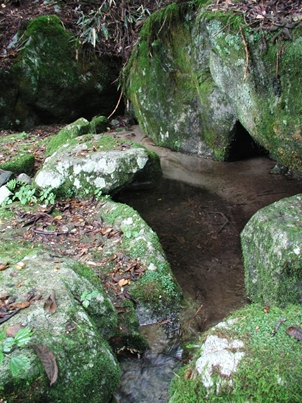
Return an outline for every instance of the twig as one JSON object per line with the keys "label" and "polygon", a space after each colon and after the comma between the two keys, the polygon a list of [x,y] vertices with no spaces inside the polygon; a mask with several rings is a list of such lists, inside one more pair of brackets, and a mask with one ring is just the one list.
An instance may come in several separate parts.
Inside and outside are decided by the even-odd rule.
{"label": "twig", "polygon": [[112,118],[111,117],[116,111],[120,103],[123,93],[123,91],[121,91],[120,94],[119,98],[115,107],[111,114],[106,118],[108,119]]}
{"label": "twig", "polygon": [[69,232],[58,231],[60,232],[52,231],[48,231],[38,230],[34,229],[33,232],[38,234],[41,235],[57,235],[55,236],[60,235],[66,234]]}
{"label": "twig", "polygon": [[243,34],[242,29],[240,26],[240,34],[242,38],[243,43],[245,48],[246,60],[245,72],[244,73],[243,80],[245,80],[247,76],[248,70],[249,60],[249,56],[247,43]]}
{"label": "twig", "polygon": [[157,33],[157,37],[163,28],[165,24],[167,16],[165,16],[164,20],[158,32]]}
{"label": "twig", "polygon": [[285,322],[286,320],[286,318],[282,318],[276,323],[275,327],[272,332],[272,335],[275,336],[275,335],[277,332],[277,331],[281,324]]}
{"label": "twig", "polygon": [[185,326],[186,326],[186,329],[192,321],[199,313],[203,307],[203,303],[194,314],[191,319],[187,322]]}

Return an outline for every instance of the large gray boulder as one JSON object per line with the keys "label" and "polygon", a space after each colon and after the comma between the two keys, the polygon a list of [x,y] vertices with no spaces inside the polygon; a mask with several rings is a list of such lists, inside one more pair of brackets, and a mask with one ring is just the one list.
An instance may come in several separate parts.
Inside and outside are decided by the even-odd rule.
{"label": "large gray boulder", "polygon": [[251,155],[258,151],[259,145],[269,152],[270,156],[294,170],[302,172],[301,113],[302,102],[298,92],[301,77],[300,64],[302,55],[301,24],[291,31],[292,40],[281,46],[279,41],[270,42],[273,33],[266,37],[266,33],[252,32],[241,17],[233,12],[217,12],[201,7],[196,13],[189,9],[184,11],[181,4],[173,4],[151,16],[142,29],[138,43],[124,72],[124,90],[132,104],[142,130],[158,144],[178,150],[203,156],[209,156],[223,161]]}
{"label": "large gray boulder", "polygon": [[35,177],[35,182],[38,187],[42,188],[52,188],[54,192],[64,195],[69,197],[73,195],[93,195],[99,192],[106,194],[116,192],[139,178],[151,185],[155,182],[160,173],[160,166],[158,157],[153,153],[141,146],[129,142],[125,142],[115,139],[112,136],[104,135],[87,134],[76,138],[66,138],[66,143],[62,145],[49,157],[45,161],[44,165]]}
{"label": "large gray boulder", "polygon": [[2,69],[0,73],[0,128],[26,130],[34,125],[56,123],[69,123],[82,116],[90,119],[97,114],[109,115],[116,105],[118,97],[117,87],[111,84],[118,75],[121,62],[113,58],[99,58],[91,53],[87,56],[78,45],[71,33],[66,30],[63,24],[57,16],[53,15],[39,17],[29,22],[25,30],[16,34],[17,41],[15,45],[20,47],[18,40],[22,40],[22,47],[18,52],[11,67]]}
{"label": "large gray boulder", "polygon": [[[109,346],[105,340],[114,334],[117,321],[117,313],[111,302],[103,291],[100,280],[87,268],[68,258],[56,257],[56,263],[50,253],[42,252],[37,249],[26,252],[20,248],[19,252],[26,255],[18,261],[13,251],[17,250],[17,243],[10,242],[12,257],[0,250],[0,263],[7,262],[9,267],[1,273],[0,282],[2,314],[8,308],[8,320],[0,325],[0,331],[4,331],[5,336],[2,343],[6,341],[16,326],[26,327],[32,331],[29,343],[19,348],[6,352],[3,363],[0,365],[1,397],[6,402],[52,402],[81,403],[85,397],[89,402],[102,403],[109,402],[112,394],[118,383],[120,374],[119,366]],[[19,358],[28,360],[28,367],[13,376],[9,365]],[[36,350],[43,352],[39,360]],[[17,313],[13,316],[9,317],[12,312]],[[56,372],[54,360],[57,366]]]}
{"label": "large gray boulder", "polygon": [[246,225],[241,234],[241,241],[244,260],[245,272],[245,282],[248,297],[253,301],[268,304],[283,306],[290,302],[300,304],[302,303],[302,247],[301,243],[302,235],[302,195],[298,195],[283,199],[259,210],[249,221]]}

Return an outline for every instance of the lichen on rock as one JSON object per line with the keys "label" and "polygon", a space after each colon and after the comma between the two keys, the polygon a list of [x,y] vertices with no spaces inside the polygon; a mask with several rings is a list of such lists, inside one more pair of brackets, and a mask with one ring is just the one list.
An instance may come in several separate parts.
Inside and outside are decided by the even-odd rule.
{"label": "lichen on rock", "polygon": [[171,383],[169,403],[200,402],[232,402],[236,403],[245,402],[276,402],[285,403],[291,401],[300,401],[302,397],[302,371],[297,355],[301,354],[302,344],[287,334],[288,327],[295,323],[302,324],[302,311],[298,305],[289,305],[284,309],[273,307],[265,311],[262,304],[250,304],[236,311],[224,321],[205,332],[202,339],[195,345],[196,351],[191,362],[180,370]]}
{"label": "lichen on rock", "polygon": [[301,233],[302,195],[298,195],[282,199],[256,212],[246,225],[241,234],[241,241],[244,260],[245,272],[245,282],[248,296],[252,301],[277,305],[284,306],[289,303],[294,303],[301,304],[302,300],[302,260]]}
{"label": "lichen on rock", "polygon": [[242,16],[232,11],[211,11],[201,3],[197,11],[184,4],[174,4],[152,15],[146,22],[140,34],[140,38],[123,74],[124,91],[133,105],[135,113],[143,131],[159,145],[163,145],[172,149],[225,161],[235,158],[231,153],[236,149],[236,158],[241,158],[261,152],[267,152],[274,159],[297,172],[302,172],[301,123],[301,98],[297,92],[300,87],[301,76],[299,68],[301,56],[301,24],[291,31],[292,41],[269,41],[274,37],[274,33],[252,31],[246,24]]}
{"label": "lichen on rock", "polygon": [[[21,260],[20,271],[16,270],[13,259],[8,259],[10,266],[1,275],[1,289],[6,290],[8,296],[16,298],[15,303],[30,301],[29,306],[22,309],[8,321],[0,325],[0,329],[6,329],[14,325],[20,325],[30,328],[33,332],[29,345],[13,351],[6,355],[0,369],[1,377],[1,397],[8,402],[39,402],[43,400],[49,402],[82,402],[83,396],[96,403],[108,402],[118,382],[120,374],[119,366],[105,338],[115,330],[117,319],[117,314],[110,301],[104,293],[100,282],[95,275],[95,281],[91,281],[92,273],[87,277],[83,277],[84,270],[74,270],[74,261],[67,258],[59,258],[55,264],[49,253],[33,250]],[[33,344],[41,345],[48,348],[54,356],[58,367],[58,379],[50,386],[44,368],[31,346]],[[21,352],[27,356],[30,361],[30,369],[25,373],[20,373],[17,377],[13,377],[9,368],[10,359]],[[95,295],[87,309],[81,304],[81,295],[85,292]],[[46,304],[50,295],[52,295],[54,305],[51,312],[47,310]],[[0,253],[0,259],[8,258]],[[98,321],[92,319],[97,315]]]}

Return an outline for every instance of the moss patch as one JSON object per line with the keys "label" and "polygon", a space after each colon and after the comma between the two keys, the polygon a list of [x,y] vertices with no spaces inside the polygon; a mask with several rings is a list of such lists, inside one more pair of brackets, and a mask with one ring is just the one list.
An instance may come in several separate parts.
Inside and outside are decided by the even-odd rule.
{"label": "moss patch", "polygon": [[[204,387],[195,369],[195,363],[200,354],[200,349],[191,364],[182,369],[172,382],[169,403],[182,403],[207,401],[208,402],[227,402],[242,403],[248,401],[252,403],[265,402],[296,402],[302,399],[302,369],[298,358],[302,353],[302,343],[286,334],[286,329],[293,324],[302,324],[302,311],[299,306],[291,305],[284,310],[272,306],[268,313],[263,312],[263,305],[253,304],[235,312],[229,319],[236,319],[235,323],[226,327],[216,327],[206,332],[203,336],[203,341],[210,333],[229,340],[243,340],[245,356],[241,361],[235,374],[231,376],[232,384],[228,384],[230,380],[226,377],[221,387],[221,377],[213,375],[215,384],[211,390]],[[280,326],[275,336],[271,334],[278,322],[282,317],[286,317],[286,322]],[[218,382],[220,385],[217,390]]]}
{"label": "moss patch", "polygon": [[297,195],[292,197],[283,199],[258,211],[250,220],[245,227],[241,234],[241,240],[244,260],[245,272],[245,281],[247,290],[247,294],[252,301],[257,302],[268,303],[283,306],[289,303],[301,303],[301,298],[302,266],[300,236],[301,232],[301,223],[302,195]]}

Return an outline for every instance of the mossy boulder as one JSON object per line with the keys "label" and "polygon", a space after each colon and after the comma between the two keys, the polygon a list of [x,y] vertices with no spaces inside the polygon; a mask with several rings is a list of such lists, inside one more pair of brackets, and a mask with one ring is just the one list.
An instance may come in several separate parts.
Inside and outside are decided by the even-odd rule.
{"label": "mossy boulder", "polygon": [[90,124],[88,120],[84,118],[80,118],[71,123],[60,130],[58,134],[53,137],[49,142],[46,149],[46,156],[52,155],[55,151],[59,150],[62,146],[67,144],[73,139],[82,135],[90,133]]}
{"label": "mossy boulder", "polygon": [[73,195],[93,195],[100,192],[104,194],[113,193],[137,180],[146,181],[151,185],[155,183],[161,173],[159,159],[156,154],[137,144],[127,141],[123,141],[108,135],[89,134],[78,137],[73,137],[79,125],[75,124],[68,126],[72,129],[63,129],[50,143],[47,152],[57,150],[47,159],[35,178],[36,185],[41,188],[51,187],[57,194],[69,197]]}
{"label": "mossy boulder", "polygon": [[90,132],[93,133],[101,133],[106,131],[109,125],[108,119],[104,116],[96,116],[91,120],[90,125]]}
{"label": "mossy boulder", "polygon": [[126,95],[132,102],[136,116],[143,131],[153,139],[155,143],[176,150],[208,157],[226,158],[226,148],[234,134],[236,119],[229,105],[224,96],[214,83],[210,73],[209,60],[209,38],[203,34],[204,26],[195,25],[191,15],[187,18],[179,4],[172,4],[162,11],[156,12],[147,20],[140,34],[140,40],[124,72],[124,86]]}
{"label": "mossy boulder", "polygon": [[[10,242],[10,255],[7,243],[0,253],[0,261],[8,264],[8,268],[1,272],[0,284],[5,296],[1,303],[5,305],[8,298],[15,299],[14,304],[20,303],[23,308],[18,310],[16,314],[0,325],[0,330],[8,331],[19,325],[31,329],[33,333],[28,344],[18,349],[12,349],[5,357],[0,369],[1,397],[9,403],[16,402],[56,402],[60,401],[77,403],[87,399],[91,402],[100,403],[109,402],[119,380],[120,374],[119,366],[106,340],[114,334],[117,322],[117,314],[111,302],[104,293],[99,279],[87,267],[82,266],[67,258],[57,258],[55,263],[49,253],[33,249],[29,250],[19,249],[24,258],[15,253],[18,249],[18,243]],[[24,355],[28,362],[28,369],[13,376],[10,369],[10,363]],[[54,362],[49,360],[49,351],[53,354],[58,368],[57,380],[45,374],[54,374]],[[37,347],[45,351],[40,360],[35,352]],[[90,295],[87,305],[84,295]]]}
{"label": "mossy boulder", "polygon": [[[182,296],[181,289],[172,273],[164,252],[161,246],[157,235],[146,223],[139,215],[138,213],[129,206],[108,200],[106,204],[101,208],[100,213],[103,220],[107,223],[119,229],[123,232],[122,244],[117,249],[134,258],[138,259],[146,269],[144,274],[139,281],[133,282],[130,288],[130,292],[134,299],[139,302],[135,310],[142,325],[154,315],[171,311],[176,312]],[[112,253],[112,246],[109,242],[103,249],[103,253],[108,254]]]}
{"label": "mossy boulder", "polygon": [[302,399],[302,370],[299,358],[302,352],[302,343],[287,333],[290,326],[302,326],[302,310],[300,306],[289,304],[285,310],[275,307],[265,310],[262,304],[251,304],[235,312],[223,322],[208,330],[195,346],[196,352],[190,364],[182,368],[172,382],[169,403],[231,402],[236,403],[248,402],[252,403],[265,402],[276,402],[280,403],[297,402]]}
{"label": "mossy boulder", "polygon": [[116,59],[103,58],[102,60],[92,53],[84,53],[71,33],[67,31],[58,17],[53,15],[39,17],[29,22],[25,30],[18,34],[18,38],[22,38],[22,46],[11,68],[0,70],[0,94],[0,127],[8,129],[27,129],[37,124],[62,123],[69,123],[82,116],[89,119],[98,114],[109,115],[116,105],[118,94],[116,86],[111,84],[116,78],[121,62]]}
{"label": "mossy boulder", "polygon": [[208,156],[222,161],[242,158],[266,149],[272,158],[296,171],[302,172],[301,99],[298,93],[301,80],[300,61],[302,53],[301,24],[291,31],[292,40],[271,42],[270,38],[275,34],[252,32],[245,23],[243,17],[231,12],[215,12],[201,6],[197,11],[184,4],[175,3],[155,13],[147,20],[142,29],[138,43],[123,73],[124,91],[131,102],[140,125],[144,132],[158,144],[178,150],[203,156]]}
{"label": "mossy boulder", "polygon": [[21,154],[10,158],[9,157],[7,162],[0,163],[0,169],[10,171],[17,175],[23,173],[25,173],[29,175],[32,174],[32,173],[34,169],[35,159],[34,155],[19,153]]}
{"label": "mossy boulder", "polygon": [[248,296],[252,301],[283,306],[289,303],[302,303],[302,248],[301,244],[302,224],[302,195],[297,195],[288,198],[282,199],[258,211],[249,221],[246,225],[241,234],[241,241],[244,260],[245,272],[245,282]]}

